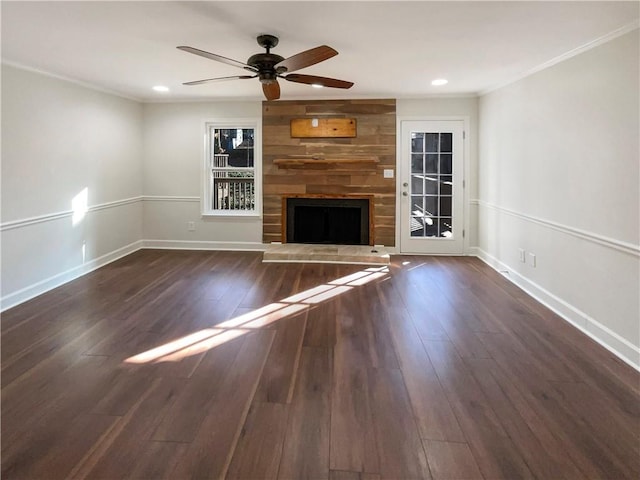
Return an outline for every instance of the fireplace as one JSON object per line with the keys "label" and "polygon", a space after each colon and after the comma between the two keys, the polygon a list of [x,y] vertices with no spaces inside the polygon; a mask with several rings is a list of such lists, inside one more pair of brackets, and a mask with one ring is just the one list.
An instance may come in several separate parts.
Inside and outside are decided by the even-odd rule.
{"label": "fireplace", "polygon": [[373,244],[372,225],[371,218],[372,214],[371,197],[327,197],[284,197],[283,202],[283,223],[286,227],[283,233],[283,241],[287,243],[366,245]]}

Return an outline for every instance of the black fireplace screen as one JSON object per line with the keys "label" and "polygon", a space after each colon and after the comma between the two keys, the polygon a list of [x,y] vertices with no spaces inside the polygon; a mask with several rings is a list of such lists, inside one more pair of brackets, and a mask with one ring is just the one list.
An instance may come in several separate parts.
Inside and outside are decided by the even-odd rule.
{"label": "black fireplace screen", "polygon": [[369,199],[306,198],[287,198],[287,243],[294,243],[369,245]]}

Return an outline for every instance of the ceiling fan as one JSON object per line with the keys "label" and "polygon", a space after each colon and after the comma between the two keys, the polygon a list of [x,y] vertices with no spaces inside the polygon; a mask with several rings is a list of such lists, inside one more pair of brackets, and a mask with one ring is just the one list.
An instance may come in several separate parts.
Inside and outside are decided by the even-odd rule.
{"label": "ceiling fan", "polygon": [[254,75],[242,75],[199,80],[184,83],[184,85],[197,85],[212,82],[239,79],[251,79],[257,77],[262,84],[263,92],[267,100],[276,100],[280,98],[280,89],[278,78],[293,82],[335,88],[347,89],[353,86],[353,82],[318,76],[290,73],[324,61],[338,54],[336,50],[328,46],[324,45],[307,50],[287,58],[270,52],[278,43],[279,39],[272,35],[265,34],[257,37],[257,44],[266,49],[266,53],[259,53],[251,56],[245,63],[188,46],[178,46],[177,48],[186,52],[245,69]]}

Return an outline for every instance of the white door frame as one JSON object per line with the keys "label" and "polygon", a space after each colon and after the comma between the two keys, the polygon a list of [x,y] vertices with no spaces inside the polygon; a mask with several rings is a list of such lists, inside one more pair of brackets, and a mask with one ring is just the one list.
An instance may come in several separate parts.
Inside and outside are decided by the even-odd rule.
{"label": "white door frame", "polygon": [[463,167],[462,178],[465,185],[462,196],[463,206],[463,228],[465,232],[463,240],[463,255],[467,255],[469,251],[469,229],[470,225],[469,192],[469,188],[467,175],[470,170],[470,116],[459,115],[449,116],[414,116],[396,116],[396,195],[395,250],[401,254],[401,229],[402,223],[401,213],[402,183],[406,170],[409,166],[404,164],[402,156],[402,122],[407,121],[463,121],[465,135],[463,139]]}

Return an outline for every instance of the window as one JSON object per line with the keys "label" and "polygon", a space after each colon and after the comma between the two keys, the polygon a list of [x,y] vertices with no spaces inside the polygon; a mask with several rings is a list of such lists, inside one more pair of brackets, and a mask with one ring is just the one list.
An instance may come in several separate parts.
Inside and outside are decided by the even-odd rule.
{"label": "window", "polygon": [[259,129],[257,120],[253,121],[214,122],[206,124],[205,185],[203,203],[203,215],[258,215],[260,211],[259,198],[259,187],[257,166],[261,165]]}

